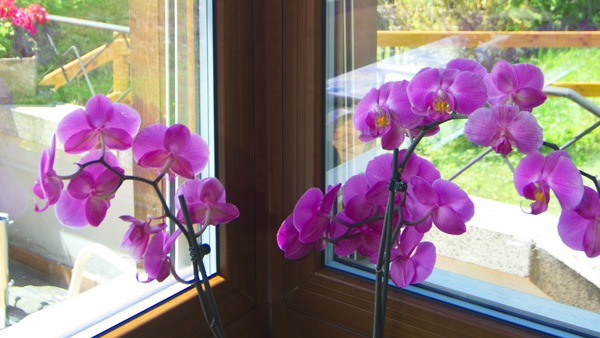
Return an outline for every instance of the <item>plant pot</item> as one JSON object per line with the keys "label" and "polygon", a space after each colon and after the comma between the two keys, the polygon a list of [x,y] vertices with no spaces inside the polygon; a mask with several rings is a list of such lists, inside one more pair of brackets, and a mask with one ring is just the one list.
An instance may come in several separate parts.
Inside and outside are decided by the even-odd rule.
{"label": "plant pot", "polygon": [[6,104],[13,103],[16,98],[25,97],[32,97],[36,94],[37,80],[37,61],[34,55],[33,57],[17,58],[0,58],[0,104]]}

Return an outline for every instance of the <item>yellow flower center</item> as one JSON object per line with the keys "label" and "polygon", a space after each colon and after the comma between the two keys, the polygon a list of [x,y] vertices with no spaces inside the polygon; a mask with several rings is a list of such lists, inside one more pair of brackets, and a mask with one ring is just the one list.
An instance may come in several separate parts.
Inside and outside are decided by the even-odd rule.
{"label": "yellow flower center", "polygon": [[448,102],[444,101],[436,101],[434,105],[434,109],[437,111],[445,112],[449,112],[450,110],[450,106]]}
{"label": "yellow flower center", "polygon": [[544,193],[540,190],[537,190],[535,194],[535,197],[536,201],[540,202],[544,202],[545,203],[546,201]]}
{"label": "yellow flower center", "polygon": [[378,128],[389,126],[390,122],[386,115],[379,115],[376,119],[375,123]]}

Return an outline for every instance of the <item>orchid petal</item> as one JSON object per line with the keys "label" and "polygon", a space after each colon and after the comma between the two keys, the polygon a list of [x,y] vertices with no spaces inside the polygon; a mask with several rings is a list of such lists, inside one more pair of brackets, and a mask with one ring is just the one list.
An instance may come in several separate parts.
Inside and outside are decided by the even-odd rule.
{"label": "orchid petal", "polygon": [[163,146],[163,141],[164,137],[167,127],[161,124],[154,124],[144,128],[138,133],[133,142],[133,152],[132,150],[133,157],[136,162],[139,162],[142,157],[146,154],[153,151],[160,149],[164,151]]}
{"label": "orchid petal", "polygon": [[94,130],[90,129],[86,129],[78,132],[69,137],[64,143],[64,151],[68,153],[74,154],[78,154],[89,150],[95,148],[98,143],[98,132]]}
{"label": "orchid petal", "polygon": [[167,129],[165,133],[164,140],[164,148],[171,153],[178,154],[184,151],[190,141],[191,135],[189,129],[185,126],[181,124],[174,124]]}
{"label": "orchid petal", "polygon": [[74,135],[83,131],[90,130],[87,121],[86,117],[86,113],[83,109],[79,108],[66,115],[59,123],[57,129],[56,134],[58,141],[64,144],[68,139]]}
{"label": "orchid petal", "polygon": [[85,208],[85,213],[88,224],[96,227],[101,224],[105,217],[110,204],[107,200],[98,198],[88,198],[84,206]]}
{"label": "orchid petal", "polygon": [[440,85],[441,77],[440,70],[435,68],[428,68],[430,69],[425,69],[415,75],[407,86],[407,94],[411,104],[421,110],[427,110],[427,109],[431,102],[431,98],[427,98],[427,94],[436,92]]}
{"label": "orchid petal", "polygon": [[167,239],[167,235],[163,230],[153,235],[149,242],[144,256],[144,260],[143,265],[146,272],[151,279],[156,279],[160,272],[162,263],[165,257],[165,254],[163,250],[164,244]]}
{"label": "orchid petal", "polygon": [[513,96],[513,102],[520,107],[525,110],[530,111],[534,108],[544,103],[547,98],[546,94],[540,89],[525,87],[527,88],[520,88],[516,90]]}
{"label": "orchid petal", "polygon": [[456,76],[452,85],[448,90],[450,94],[454,97],[456,106],[453,109],[458,113],[464,115],[468,115],[485,104],[488,98],[486,88],[481,77],[475,73],[469,72],[459,72]]}
{"label": "orchid petal", "polygon": [[582,217],[575,210],[563,210],[560,216],[558,226],[558,233],[563,243],[572,249],[582,251],[584,250],[584,238],[586,231],[590,224],[590,220]]}
{"label": "orchid petal", "polygon": [[170,170],[177,175],[189,179],[194,179],[197,172],[195,172],[191,165],[189,161],[187,161],[184,157],[176,156],[178,157],[174,157]]}
{"label": "orchid petal", "polygon": [[470,115],[469,116],[464,128],[464,136],[470,141],[475,144],[483,146],[491,146],[499,136],[499,129],[497,125],[497,115],[490,108],[479,108]]}
{"label": "orchid petal", "polygon": [[534,115],[525,111],[520,111],[514,117],[513,122],[509,129],[511,140],[517,148],[518,151],[524,154],[528,154],[538,150],[541,146],[543,142],[543,131]]}
{"label": "orchid petal", "polygon": [[459,235],[466,232],[466,226],[464,221],[462,221],[463,217],[457,212],[453,209],[449,207],[445,206],[441,206],[435,211],[432,216],[433,222],[438,228],[442,232],[453,235]]}
{"label": "orchid petal", "polygon": [[79,199],[85,199],[89,197],[92,190],[94,186],[95,182],[92,176],[89,172],[84,171],[80,174],[71,180],[68,185],[67,188],[68,193],[74,198]]}
{"label": "orchid petal", "polygon": [[298,239],[299,235],[293,224],[293,216],[289,215],[284,221],[279,229],[277,233],[277,242],[279,247],[284,253],[284,257],[287,259],[298,259],[302,258],[308,254],[312,249],[313,245],[301,243]]}
{"label": "orchid petal", "polygon": [[399,248],[402,254],[407,257],[411,255],[414,250],[423,238],[424,234],[419,232],[413,227],[406,227],[402,232],[399,242],[400,242]]}
{"label": "orchid petal", "polygon": [[523,158],[519,163],[515,169],[513,177],[515,187],[517,191],[522,197],[524,188],[531,183],[535,183],[541,175],[544,167],[545,162],[545,158],[541,153],[537,152],[532,152]]}
{"label": "orchid petal", "polygon": [[128,135],[132,138],[138,131],[140,127],[141,122],[141,118],[139,113],[134,109],[126,104],[118,103],[113,103],[112,108],[113,112],[110,124],[111,129],[120,129],[126,131]]}
{"label": "orchid petal", "polygon": [[405,257],[399,257],[391,263],[389,274],[390,272],[390,277],[396,286],[403,288],[406,288],[412,281],[415,275],[415,266],[414,262],[410,259]]}
{"label": "orchid petal", "polygon": [[310,188],[305,192],[297,202],[293,212],[293,216],[294,224],[297,230],[301,232],[303,227],[312,220],[315,216],[318,208],[323,196],[323,194],[320,189],[316,188]]}
{"label": "orchid petal", "polygon": [[132,145],[133,141],[131,134],[127,131],[122,129],[112,128],[105,128],[103,135],[106,148],[107,146],[109,149],[120,150],[125,150],[129,149]]}
{"label": "orchid petal", "polygon": [[160,149],[156,149],[148,152],[143,155],[137,160],[137,164],[142,167],[147,168],[162,168],[167,165],[170,158],[170,154],[164,150]]}
{"label": "orchid petal", "polygon": [[112,171],[108,169],[98,177],[95,182],[95,187],[96,191],[95,194],[101,196],[115,193],[121,182],[121,177]]}
{"label": "orchid petal", "polygon": [[238,208],[234,205],[230,203],[225,203],[221,204],[217,204],[211,208],[211,218],[215,225],[218,224],[222,224],[227,223],[239,217],[239,212]]}
{"label": "orchid petal", "polygon": [[487,74],[487,70],[478,62],[473,60],[461,58],[457,58],[452,60],[447,63],[446,68],[451,69],[456,69],[462,71],[469,71],[474,73],[482,78]]}
{"label": "orchid petal", "polygon": [[491,77],[496,88],[503,93],[510,93],[514,91],[518,82],[517,74],[515,70],[511,64],[503,60],[499,60],[494,66],[491,73]]}
{"label": "orchid petal", "polygon": [[87,120],[90,127],[93,128],[101,128],[105,127],[107,123],[112,117],[112,101],[108,98],[102,95],[95,95],[88,100],[85,106]]}
{"label": "orchid petal", "polygon": [[357,195],[361,194],[365,194],[368,189],[367,179],[365,173],[361,173],[350,177],[344,185],[342,196],[342,201],[345,206],[350,199]]}
{"label": "orchid petal", "polygon": [[579,171],[570,158],[561,156],[558,161],[552,172],[548,178],[548,184],[556,196],[560,204],[563,209],[570,209],[575,207],[581,200],[584,191],[582,177]]}
{"label": "orchid petal", "polygon": [[436,249],[433,243],[427,242],[421,242],[417,247],[412,259],[415,265],[415,274],[410,284],[415,284],[420,283],[427,279],[433,271],[435,265],[436,259]]}
{"label": "orchid petal", "polygon": [[536,66],[532,64],[525,63],[521,63],[512,65],[513,68],[517,77],[517,82],[521,88],[525,87],[529,87],[534,88],[541,90],[544,86],[544,77],[542,71]]}
{"label": "orchid petal", "polygon": [[405,135],[405,129],[397,125],[392,125],[388,131],[382,135],[381,142],[382,148],[386,150],[392,150],[399,147],[403,143]]}
{"label": "orchid petal", "polygon": [[84,227],[88,225],[88,222],[86,218],[84,206],[86,201],[73,198],[69,193],[63,193],[59,199],[56,205],[55,212],[56,216],[60,223],[66,226],[78,228]]}
{"label": "orchid petal", "polygon": [[600,221],[594,220],[589,223],[583,237],[583,245],[585,254],[590,258],[596,257],[600,255]]}

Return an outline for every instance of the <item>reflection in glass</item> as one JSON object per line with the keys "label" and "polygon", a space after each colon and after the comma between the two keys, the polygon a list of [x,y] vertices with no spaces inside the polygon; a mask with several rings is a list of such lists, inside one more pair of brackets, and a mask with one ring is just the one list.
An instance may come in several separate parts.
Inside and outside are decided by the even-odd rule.
{"label": "reflection in glass", "polygon": [[[0,317],[0,327],[6,327],[5,332],[23,336],[44,328],[46,335],[70,336],[76,333],[86,336],[96,335],[183,289],[186,286],[169,279],[162,283],[139,283],[135,277],[139,268],[120,244],[129,225],[118,218],[122,215],[137,215],[143,218],[161,213],[156,204],[134,184],[127,182],[115,196],[104,222],[97,228],[72,229],[59,224],[52,209],[42,213],[34,213],[32,186],[37,176],[41,151],[49,147],[58,122],[63,116],[80,107],[94,94],[104,94],[113,100],[134,106],[142,116],[143,125],[157,122],[185,124],[213,146],[212,95],[212,5],[196,1],[167,1],[158,6],[134,0],[101,2],[90,1],[42,2],[49,15],[49,23],[39,27],[35,36],[27,36],[33,57],[10,58],[11,65],[2,69],[6,57],[0,59],[0,158],[0,236],[0,254],[0,294],[5,294],[5,316]],[[65,153],[59,148],[56,155],[55,168],[59,174],[73,173],[79,157]],[[129,172],[139,170],[132,161],[131,152],[118,152],[119,165]],[[186,251],[176,255],[179,273],[185,277],[189,266]],[[23,79],[30,70],[33,87],[29,90],[21,83],[14,87],[15,79]],[[23,42],[5,38],[0,30],[0,45],[9,43],[13,52]],[[216,256],[206,258],[212,275],[216,271]],[[214,175],[213,160],[201,176]],[[214,244],[214,230],[202,240]],[[17,5],[24,6],[34,1],[16,1]],[[158,93],[147,100],[149,90]],[[17,70],[17,74],[6,73],[4,69]],[[140,32],[141,25],[153,29]],[[142,13],[150,16],[139,22]],[[157,65],[154,73],[148,65]],[[66,323],[63,318],[77,318]],[[167,192],[174,187],[164,187]]]}
{"label": "reflection in glass", "polygon": [[[553,21],[547,19],[547,9],[534,5],[521,8],[509,8],[510,4],[501,3],[481,9],[475,2],[457,1],[451,9],[423,1],[329,1],[327,7],[326,38],[326,185],[344,182],[352,175],[364,170],[368,161],[383,151],[376,141],[362,143],[352,124],[353,109],[367,91],[389,81],[408,80],[423,67],[442,67],[450,60],[457,57],[475,59],[488,68],[501,59],[516,63],[527,62],[537,64],[544,72],[547,83],[576,81],[581,82],[598,80],[600,69],[576,55],[598,56],[598,48],[587,48],[572,38],[554,37],[548,42],[526,42],[508,32],[523,31],[535,34],[551,26],[557,30],[588,30],[596,18],[593,14],[582,22],[563,10]],[[501,312],[558,321],[560,326],[588,327],[588,321],[598,322],[600,307],[600,262],[564,247],[557,235],[558,207],[541,216],[529,216],[522,211],[520,197],[513,188],[511,168],[501,156],[482,154],[486,149],[471,144],[463,138],[464,121],[447,126],[437,135],[423,142],[416,152],[434,162],[445,179],[451,179],[467,191],[476,204],[476,213],[465,235],[449,236],[433,232],[428,238],[438,247],[437,270],[421,287],[456,296],[465,297],[499,308]],[[598,117],[566,98],[552,97],[536,115],[546,134],[544,138],[562,145],[598,121]],[[599,131],[593,130],[569,149],[578,166],[587,172],[600,173],[600,163],[594,159],[600,150],[596,145]],[[330,253],[329,264],[343,269],[358,268],[355,272],[370,271],[372,266],[356,253],[347,257],[335,257]],[[518,19],[533,13],[538,15],[536,20],[523,21]],[[480,160],[464,171],[459,171],[479,155]],[[507,158],[514,165],[519,161],[519,155]],[[600,100],[588,97],[597,106]]]}

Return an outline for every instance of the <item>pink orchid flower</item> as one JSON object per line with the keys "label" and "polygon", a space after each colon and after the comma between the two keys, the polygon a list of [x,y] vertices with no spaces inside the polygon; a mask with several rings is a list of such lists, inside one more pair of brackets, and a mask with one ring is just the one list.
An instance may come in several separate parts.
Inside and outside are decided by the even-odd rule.
{"label": "pink orchid flower", "polygon": [[408,198],[406,204],[407,209],[411,217],[411,221],[415,221],[423,220],[415,227],[418,231],[424,233],[428,231],[431,227],[432,222],[443,232],[454,235],[463,234],[466,230],[466,223],[474,216],[474,205],[466,193],[456,184],[447,180],[439,179],[431,183],[419,176],[412,176],[409,182],[408,189]]}
{"label": "pink orchid flower", "polygon": [[580,203],[573,209],[563,210],[559,218],[558,231],[559,235],[564,243],[569,247],[575,250],[584,251],[587,256],[591,258],[600,256],[600,200],[598,192],[588,187],[584,187],[584,193]]}
{"label": "pink orchid flower", "polygon": [[432,121],[444,121],[450,118],[450,113],[455,112],[462,115],[468,115],[478,108],[483,107],[487,100],[486,88],[483,82],[482,76],[478,72],[468,71],[452,68],[425,68],[415,75],[408,85],[407,90],[408,97],[413,107],[413,113],[425,116]]}
{"label": "pink orchid flower", "polygon": [[[432,182],[441,177],[440,173],[431,162],[413,153],[410,156],[402,173],[402,181],[407,182],[413,176],[419,176],[425,179],[429,182]],[[392,170],[393,154],[389,153],[386,153],[373,158],[367,165],[365,172],[368,184],[372,186],[379,182],[388,182],[391,176]],[[407,149],[399,150],[399,162],[405,155]]]}
{"label": "pink orchid flower", "polygon": [[365,96],[357,105],[354,111],[353,121],[356,129],[360,132],[359,138],[364,142],[368,142],[377,138],[381,137],[381,143],[383,149],[391,150],[400,146],[404,140],[405,134],[405,129],[415,128],[423,118],[416,115],[411,112],[410,104],[406,93],[407,81],[386,82],[378,89],[374,88],[369,91]]}
{"label": "pink orchid flower", "polygon": [[296,229],[299,233],[299,240],[303,243],[308,244],[317,242],[326,232],[331,224],[331,219],[329,215],[335,203],[341,184],[333,186],[329,186],[325,194],[319,188],[311,188],[306,191],[298,201],[293,212],[293,223]]}
{"label": "pink orchid flower", "polygon": [[207,143],[197,134],[192,134],[186,126],[181,124],[175,124],[169,127],[161,124],[155,124],[142,129],[133,142],[133,156],[138,165],[142,167],[163,170],[167,169],[171,173],[190,179],[194,179],[194,177],[202,171],[208,162],[209,150]]}
{"label": "pink orchid flower", "polygon": [[529,112],[525,111],[519,111],[519,107],[503,105],[489,108],[479,108],[469,116],[464,128],[464,133],[467,139],[472,142],[479,145],[492,147],[496,153],[507,155],[512,151],[512,147],[515,146],[519,152],[526,154],[536,151],[540,148],[543,142],[543,131],[537,122],[536,118]]}
{"label": "pink orchid flower", "polygon": [[346,225],[339,223],[341,221],[350,224],[356,221],[346,215],[345,210],[343,210],[336,215],[335,219],[339,221],[334,221],[329,235],[334,239],[340,239],[335,241],[334,251],[337,256],[347,256],[357,251],[361,256],[368,257],[372,263],[376,263],[378,254],[378,250],[383,226],[383,220],[379,219],[362,225],[353,227],[349,232]]}
{"label": "pink orchid flower", "polygon": [[[224,224],[236,219],[239,215],[239,211],[235,205],[226,202],[226,193],[224,187],[218,179],[213,177],[209,177],[201,180],[190,180],[186,181],[177,189],[177,196],[183,195],[187,204],[189,215],[194,224],[200,224],[204,226]],[[176,202],[177,214],[177,218],[184,221],[184,216],[178,201]]]}
{"label": "pink orchid flower", "polygon": [[495,64],[490,74],[488,74],[484,80],[487,90],[489,96],[488,101],[491,106],[500,105],[517,105],[523,110],[529,111],[545,102],[546,96],[542,90],[544,86],[544,78],[543,74],[539,68],[531,64],[522,63],[513,65],[503,60]]}
{"label": "pink orchid flower", "polygon": [[293,214],[290,214],[282,223],[277,233],[277,242],[279,247],[284,253],[284,258],[293,260],[300,259],[306,256],[314,247],[319,251],[323,251],[326,246],[326,241],[323,239],[318,240],[314,243],[304,243],[299,240],[299,233],[293,223]]}
{"label": "pink orchid flower", "polygon": [[78,109],[65,116],[58,124],[57,132],[58,140],[63,143],[65,152],[76,154],[85,152],[93,149],[98,148],[102,145],[109,149],[120,150],[128,150],[132,145],[133,138],[139,128],[141,119],[138,113],[132,108],[126,105],[118,103],[114,103],[106,97],[101,95],[95,95],[87,101],[85,109]]}
{"label": "pink orchid flower", "polygon": [[166,225],[164,222],[159,224],[156,226],[151,226],[150,224],[152,220],[157,219],[151,217],[144,221],[138,220],[132,216],[124,215],[119,218],[130,223],[129,229],[128,229],[123,238],[121,245],[122,248],[128,249],[131,256],[136,262],[140,261],[147,248],[150,239],[150,235],[156,233],[165,229]]}
{"label": "pink orchid flower", "polygon": [[372,258],[376,260],[377,252],[383,224],[381,219],[370,222],[348,229],[347,224],[352,224],[364,221],[375,216],[384,214],[389,193],[387,182],[383,181],[376,182],[373,186],[369,185],[366,178],[366,174],[362,173],[351,177],[344,185],[342,199],[345,207],[335,217],[334,221],[329,229],[330,235],[335,241],[335,253],[340,256],[346,256],[356,251],[363,256]]}
{"label": "pink orchid flower", "polygon": [[164,230],[154,234],[150,240],[143,258],[143,266],[147,276],[147,280],[141,281],[145,283],[155,280],[161,282],[167,278],[170,274],[171,262],[169,255],[173,244],[181,232],[178,228],[170,237]]}
{"label": "pink orchid flower", "polygon": [[532,152],[522,159],[517,166],[514,173],[514,184],[517,191],[521,196],[534,201],[531,205],[531,214],[539,214],[547,210],[550,197],[550,189],[554,192],[563,210],[573,209],[580,201],[584,193],[582,178],[580,172],[570,158],[566,151],[560,150],[550,153],[546,158],[540,152]]}
{"label": "pink orchid flower", "polygon": [[[103,221],[110,206],[110,202],[121,183],[121,176],[101,164],[97,163],[85,167],[85,169],[70,181],[65,192],[61,194],[55,209],[58,220],[64,225],[75,227],[83,227],[88,225],[97,226]],[[123,174],[124,170],[118,166],[118,160],[115,155],[107,151],[104,155],[104,160],[117,172]],[[102,150],[95,150],[82,157],[79,163],[86,163],[99,159],[102,154]]]}
{"label": "pink orchid flower", "polygon": [[406,227],[403,231],[400,237],[399,246],[395,248],[392,253],[390,271],[390,277],[395,284],[401,288],[405,288],[410,284],[414,284],[421,283],[431,275],[436,261],[436,249],[433,243],[429,242],[421,242],[424,235],[412,227]]}
{"label": "pink orchid flower", "polygon": [[51,148],[43,151],[40,163],[39,176],[34,185],[33,192],[39,199],[47,200],[46,205],[40,208],[37,202],[35,202],[35,212],[44,212],[48,207],[57,203],[63,190],[63,182],[57,175],[54,166],[56,147],[56,137],[53,137]]}

